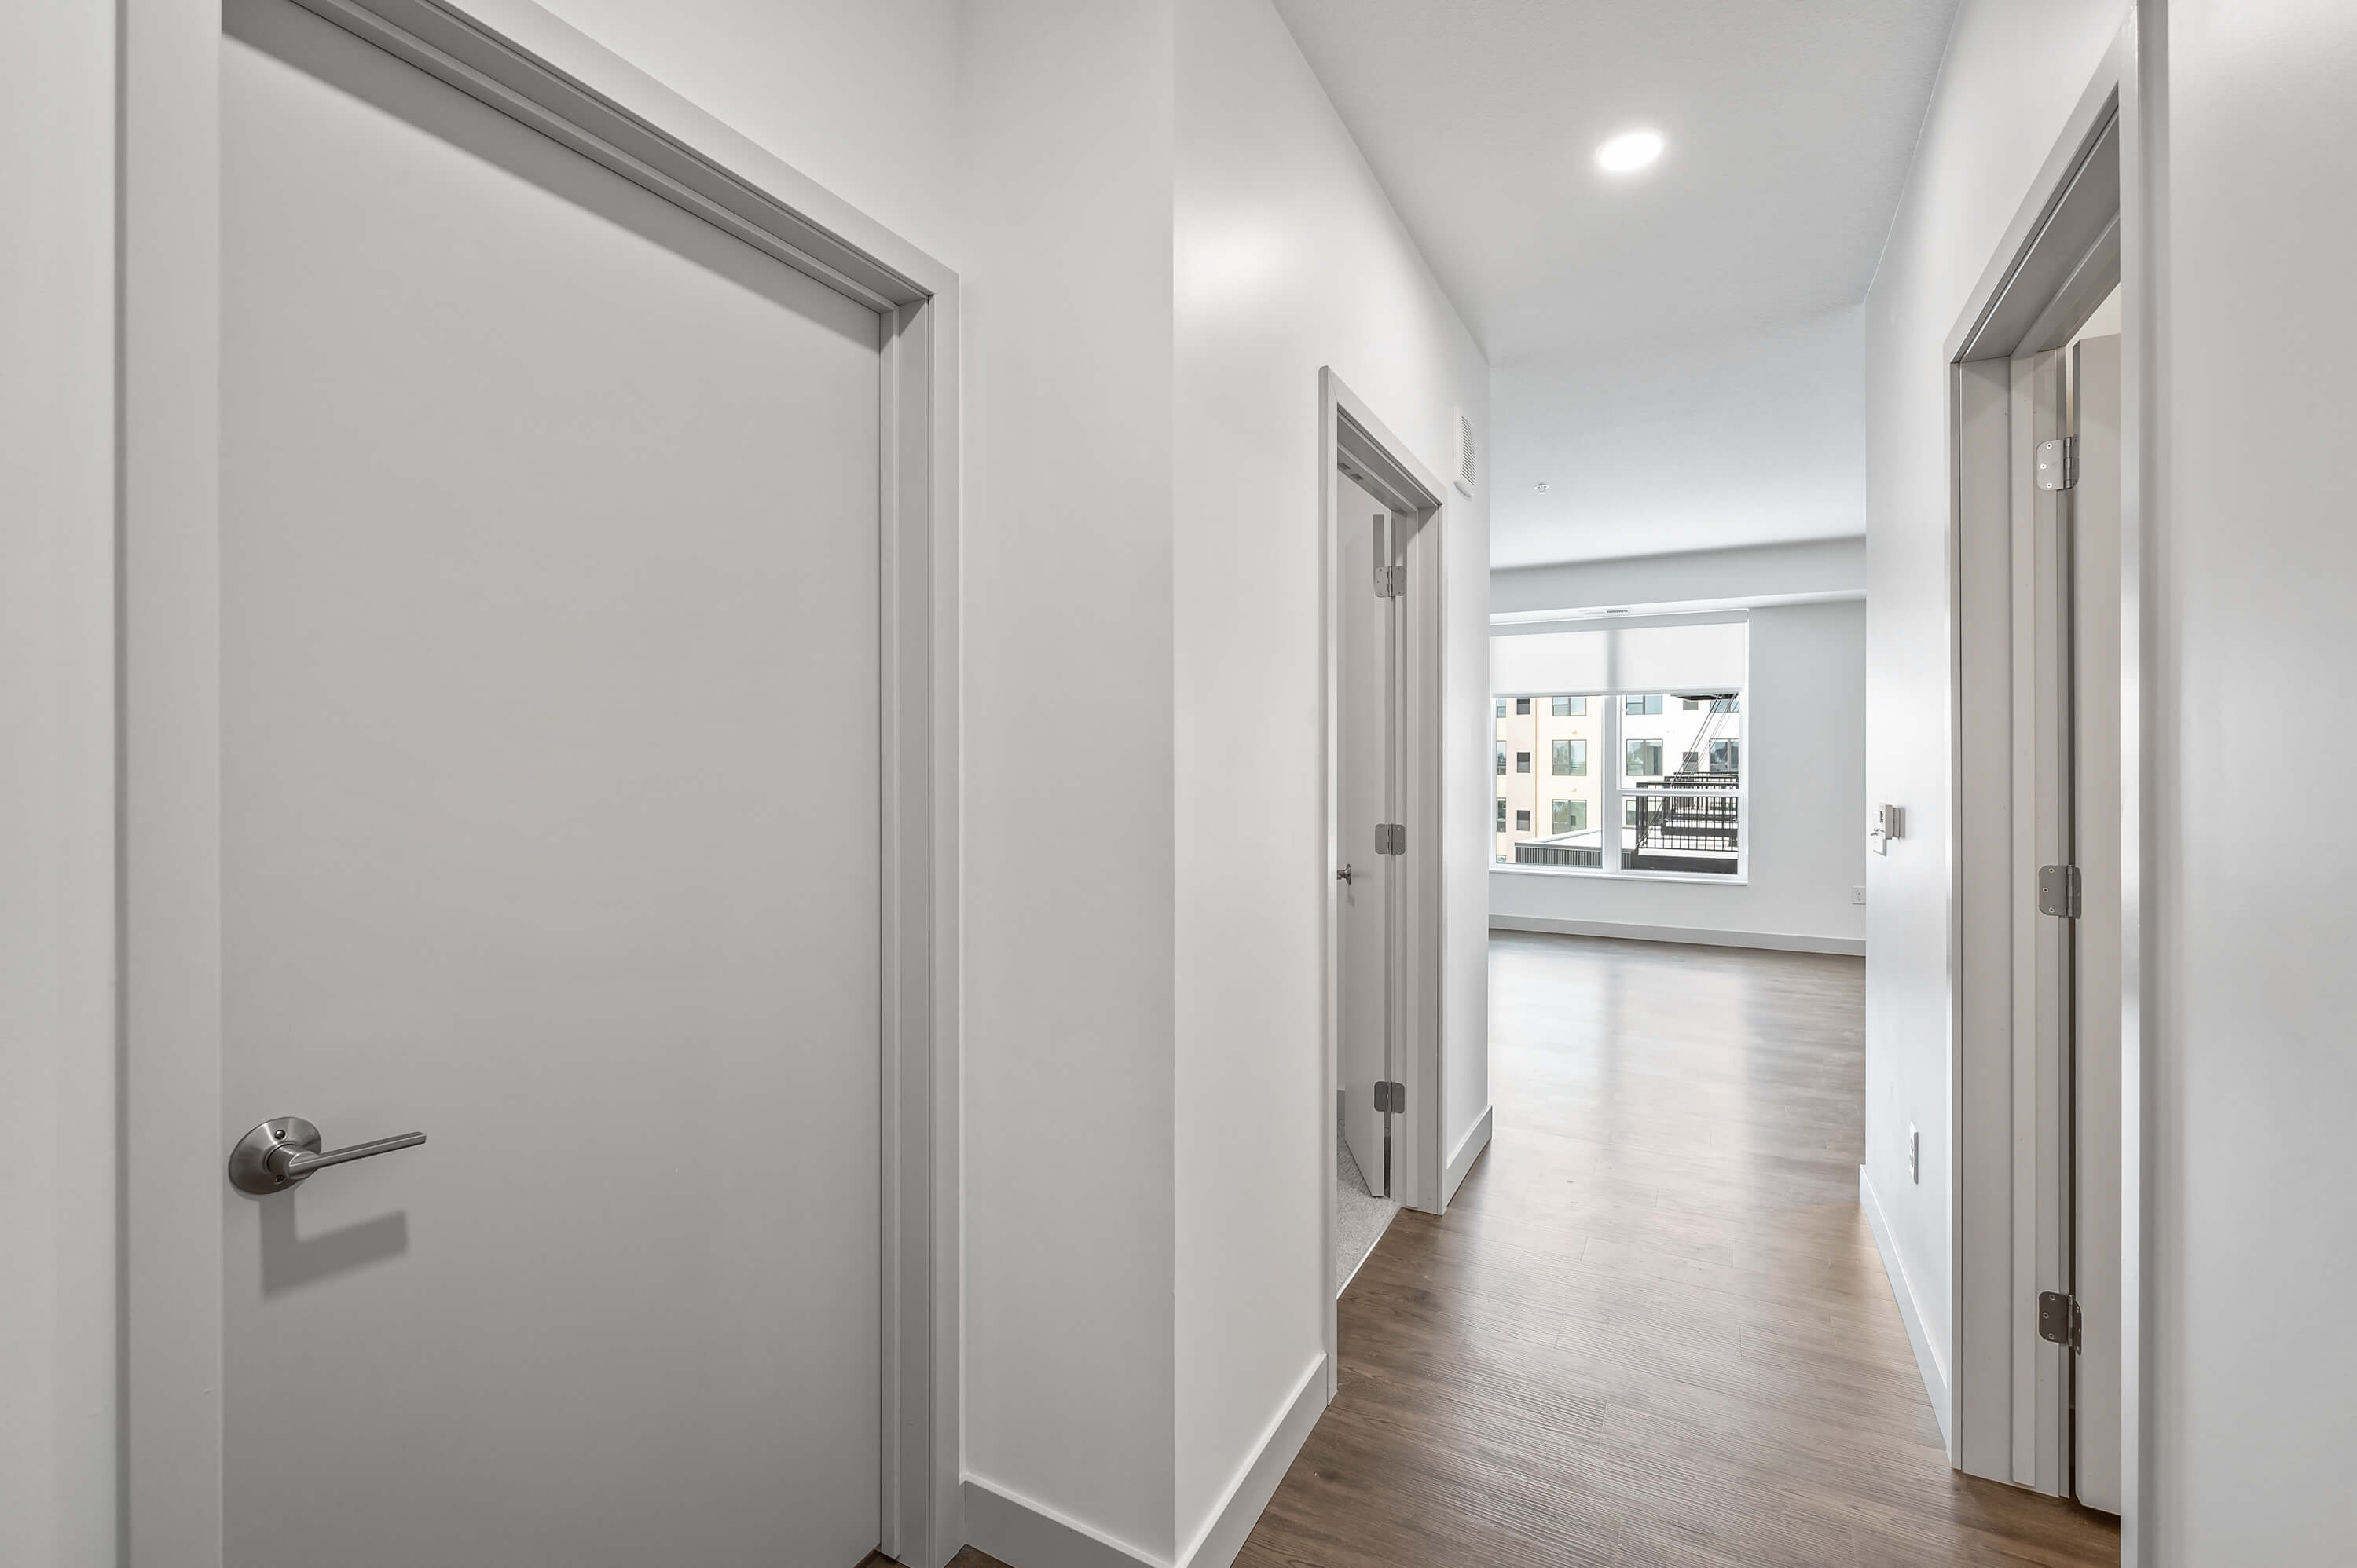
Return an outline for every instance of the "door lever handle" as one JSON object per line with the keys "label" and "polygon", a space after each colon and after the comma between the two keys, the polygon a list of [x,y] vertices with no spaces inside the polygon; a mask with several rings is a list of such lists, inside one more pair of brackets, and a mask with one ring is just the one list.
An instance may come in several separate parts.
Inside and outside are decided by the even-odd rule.
{"label": "door lever handle", "polygon": [[427,1136],[420,1131],[402,1133],[322,1153],[322,1138],[317,1126],[301,1117],[281,1117],[261,1122],[242,1137],[233,1148],[227,1165],[230,1182],[240,1191],[258,1196],[282,1191],[304,1180],[317,1170],[425,1144]]}

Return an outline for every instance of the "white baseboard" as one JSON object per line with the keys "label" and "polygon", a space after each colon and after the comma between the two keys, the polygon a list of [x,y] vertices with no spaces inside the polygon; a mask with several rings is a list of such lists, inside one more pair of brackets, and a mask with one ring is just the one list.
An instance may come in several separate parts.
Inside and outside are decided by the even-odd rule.
{"label": "white baseboard", "polygon": [[1171,1568],[1162,1559],[1096,1530],[1045,1505],[969,1474],[963,1482],[967,1543],[1015,1568]]}
{"label": "white baseboard", "polygon": [[1955,1451],[1952,1427],[1950,1383],[1945,1370],[1933,1352],[1921,1319],[1914,1286],[1897,1249],[1865,1165],[1859,1166],[1860,1203],[1865,1211],[1944,1441],[1953,1457]]}
{"label": "white baseboard", "polygon": [[1238,1474],[1211,1517],[1180,1557],[1181,1568],[1230,1568],[1327,1404],[1326,1355],[1321,1351],[1303,1374],[1282,1411],[1265,1434],[1255,1455]]}
{"label": "white baseboard", "polygon": [[1490,1144],[1492,1133],[1493,1107],[1485,1107],[1479,1119],[1448,1159],[1444,1178],[1442,1198],[1443,1210],[1451,1202],[1471,1166]]}
{"label": "white baseboard", "polygon": [[[1120,1541],[1007,1488],[969,1475],[963,1484],[967,1543],[1016,1568],[1175,1568],[1159,1556]],[[1176,1568],[1230,1568],[1327,1403],[1326,1356],[1321,1352],[1303,1375],[1249,1462],[1237,1474],[1219,1505],[1178,1560]]]}
{"label": "white baseboard", "polygon": [[1862,939],[1746,931],[1492,913],[1490,918],[1490,929],[1532,932],[1857,956],[1864,956],[1867,946]]}

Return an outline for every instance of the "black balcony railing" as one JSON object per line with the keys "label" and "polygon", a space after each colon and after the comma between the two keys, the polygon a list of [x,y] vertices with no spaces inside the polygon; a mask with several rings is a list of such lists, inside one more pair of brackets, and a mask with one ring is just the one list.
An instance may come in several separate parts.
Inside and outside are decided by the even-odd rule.
{"label": "black balcony railing", "polygon": [[1638,786],[1631,791],[1634,823],[1622,865],[1628,869],[1692,872],[1712,875],[1733,875],[1737,868],[1741,817],[1738,773],[1731,772],[1683,772],[1670,776],[1662,785]]}

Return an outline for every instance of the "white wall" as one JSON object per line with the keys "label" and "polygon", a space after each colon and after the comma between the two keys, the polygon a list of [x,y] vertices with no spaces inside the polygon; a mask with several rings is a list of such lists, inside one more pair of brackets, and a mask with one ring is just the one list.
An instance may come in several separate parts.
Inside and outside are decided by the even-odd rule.
{"label": "white wall", "polygon": [[1632,613],[1770,604],[1783,599],[1863,597],[1867,585],[1866,549],[1861,536],[1494,570],[1490,576],[1490,611],[1494,615],[1549,612],[1576,607],[1629,607]]}
{"label": "white wall", "polygon": [[[1173,1424],[1172,1068],[1174,803],[1172,693],[1172,21],[1168,5],[1083,6],[1034,0],[994,0],[965,11],[963,147],[969,231],[964,573],[966,1436],[969,1472],[1155,1555],[1170,1552]],[[1094,832],[1073,810],[1079,801],[1118,803],[1119,816]]]}
{"label": "white wall", "polygon": [[1561,561],[1648,555],[1864,533],[1862,314],[1852,306],[1744,334],[1630,339],[1565,357],[1500,366],[1492,376],[1493,565],[1509,567]]}
{"label": "white wall", "polygon": [[1747,937],[1800,939],[1824,950],[1856,951],[1866,932],[1866,910],[1852,903],[1852,889],[1866,884],[1865,604],[1853,600],[1754,608],[1749,623],[1749,684],[1745,694],[1744,767],[1750,794],[1748,882],[1742,886],[1637,880],[1499,867],[1489,874],[1491,918],[1500,923],[1562,921],[1681,929],[1736,940]]}
{"label": "white wall", "polygon": [[[1322,1349],[1323,1210],[1334,1178],[1321,1164],[1321,1119],[1330,1116],[1319,1044],[1326,869],[1318,370],[1327,363],[1438,474],[1448,470],[1452,406],[1486,426],[1487,369],[1268,0],[1184,0],[1178,7],[1177,401],[1178,1052],[1178,1519],[1181,1546],[1191,1541]],[[1446,521],[1449,767],[1445,793],[1459,873],[1448,890],[1447,1016],[1452,1148],[1488,1106],[1482,885],[1486,685],[1486,508],[1452,497]]]}
{"label": "white wall", "polygon": [[2357,1286],[2357,1145],[2348,1129],[2357,1093],[2357,970],[2348,961],[2357,854],[2347,833],[2304,835],[2283,854],[2255,853],[2249,760],[2296,736],[2301,773],[2322,779],[2357,777],[2357,731],[2315,721],[2318,676],[2335,691],[2357,667],[2357,556],[2348,498],[2357,480],[2357,397],[2348,376],[2357,348],[2347,260],[2357,235],[2357,10],[2343,0],[2169,0],[2169,268],[2162,364],[2169,381],[2158,439],[2165,504],[2147,589],[2155,663],[2151,739],[2161,786],[2150,804],[2153,1071],[2146,1126],[2157,1187],[2146,1226],[2147,1567],[2252,1562],[2301,1568],[2349,1563],[2357,1536],[2357,1344],[2348,1326]]}
{"label": "white wall", "polygon": [[114,1563],[117,1555],[115,1155],[113,880],[113,227],[115,11],[110,5],[14,5],[0,13],[0,1563],[68,1568]]}
{"label": "white wall", "polygon": [[[1878,1196],[1936,1365],[1952,1366],[1949,917],[1950,634],[1946,556],[1950,496],[1945,338],[2125,16],[2121,0],[1967,0],[1960,11],[1907,188],[1866,307],[1869,587],[1867,643],[1867,800],[1904,807],[1907,834],[1884,856],[1867,856],[1867,1174]],[[1910,1182],[1904,1144],[1910,1122],[1921,1132],[1921,1180]]]}

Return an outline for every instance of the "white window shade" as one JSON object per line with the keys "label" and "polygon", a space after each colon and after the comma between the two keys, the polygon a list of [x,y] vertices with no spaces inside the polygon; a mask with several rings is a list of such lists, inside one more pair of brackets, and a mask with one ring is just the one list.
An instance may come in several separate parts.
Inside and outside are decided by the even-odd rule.
{"label": "white window shade", "polygon": [[1748,673],[1748,619],[1716,617],[1603,626],[1500,628],[1493,630],[1491,647],[1491,693],[1500,695],[1636,692],[1742,691]]}

